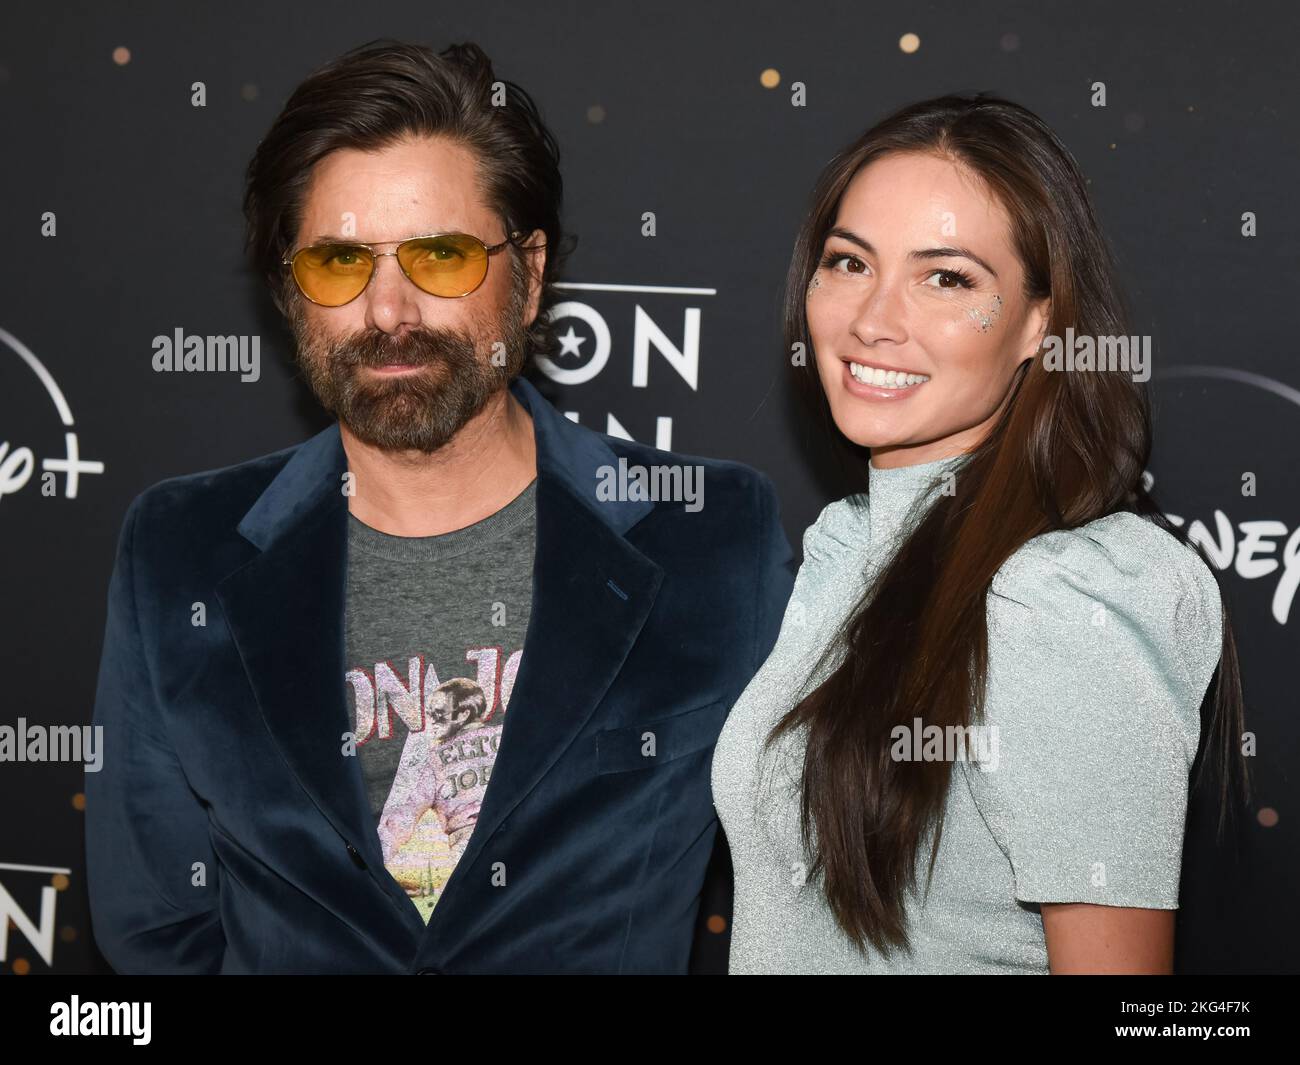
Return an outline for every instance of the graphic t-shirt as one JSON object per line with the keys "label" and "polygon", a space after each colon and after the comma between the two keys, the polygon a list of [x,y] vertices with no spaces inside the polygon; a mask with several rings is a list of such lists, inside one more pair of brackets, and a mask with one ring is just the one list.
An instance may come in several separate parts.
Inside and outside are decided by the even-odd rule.
{"label": "graphic t-shirt", "polygon": [[530,611],[535,539],[535,481],[498,512],[466,528],[431,537],[399,537],[376,531],[350,514],[346,612],[346,701],[357,754],[388,871],[406,891],[426,922],[473,832],[499,746],[503,722],[519,667]]}

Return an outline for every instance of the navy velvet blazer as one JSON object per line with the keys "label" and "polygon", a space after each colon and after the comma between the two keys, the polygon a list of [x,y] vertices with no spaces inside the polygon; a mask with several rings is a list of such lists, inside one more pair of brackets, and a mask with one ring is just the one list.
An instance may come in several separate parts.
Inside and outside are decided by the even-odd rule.
{"label": "navy velvet blazer", "polygon": [[[346,529],[345,455],[336,425],[295,447],[228,468],[164,481],[136,497],[125,517],[108,598],[108,615],[93,720],[104,729],[104,768],[86,775],[87,872],[94,934],[101,951],[118,972],[249,973],[685,972],[717,821],[710,794],[711,751],[728,711],[774,643],[792,584],[791,554],[770,480],[744,465],[677,455],[596,433],[562,417],[526,380],[510,387],[533,417],[538,461],[536,558],[530,624],[494,770],[475,830],[427,925],[385,866],[357,758],[343,756]],[[597,501],[597,471],[623,458],[631,465],[682,463],[705,467],[703,508],[689,513],[681,501]],[[646,732],[654,732],[656,756],[642,755]]]}

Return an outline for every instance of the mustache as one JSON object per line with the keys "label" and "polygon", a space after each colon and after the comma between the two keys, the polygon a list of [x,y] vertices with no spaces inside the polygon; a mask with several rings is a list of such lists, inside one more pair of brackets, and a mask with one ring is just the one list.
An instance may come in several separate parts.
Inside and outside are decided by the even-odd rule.
{"label": "mustache", "polygon": [[376,330],[354,334],[330,345],[329,358],[334,364],[355,367],[375,367],[389,365],[429,365],[451,361],[459,362],[475,356],[475,344],[470,336],[448,329],[436,329],[420,326],[398,337]]}

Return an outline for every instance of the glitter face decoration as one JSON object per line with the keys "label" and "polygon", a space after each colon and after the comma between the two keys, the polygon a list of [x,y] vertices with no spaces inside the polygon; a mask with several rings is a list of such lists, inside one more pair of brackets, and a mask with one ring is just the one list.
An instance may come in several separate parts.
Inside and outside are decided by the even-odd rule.
{"label": "glitter face decoration", "polygon": [[991,298],[987,306],[970,308],[967,313],[974,323],[977,330],[982,333],[989,331],[1000,315],[1003,304],[1001,297],[995,294]]}
{"label": "glitter face decoration", "polygon": [[821,286],[821,281],[820,274],[815,272],[810,281],[807,288],[806,296],[811,296],[814,291]]}

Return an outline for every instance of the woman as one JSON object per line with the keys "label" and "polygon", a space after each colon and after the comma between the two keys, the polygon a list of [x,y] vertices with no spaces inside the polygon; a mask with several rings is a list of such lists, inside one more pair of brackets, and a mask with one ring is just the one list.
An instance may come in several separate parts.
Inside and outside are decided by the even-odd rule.
{"label": "woman", "polygon": [[[828,505],[804,537],[804,560],[774,651],[731,712],[714,752],[713,791],[736,869],[731,972],[1170,972],[1189,774],[1198,749],[1221,778],[1221,802],[1243,770],[1233,756],[1242,704],[1234,644],[1214,574],[1159,514],[1141,483],[1150,448],[1149,400],[1131,371],[1062,369],[1043,357],[1053,338],[1129,336],[1112,264],[1075,161],[1042,120],[1017,105],[984,96],[927,100],[886,119],[831,161],[820,180],[790,267],[785,320],[794,363],[867,475],[867,490]],[[1198,711],[1218,672],[1205,728]]]}

